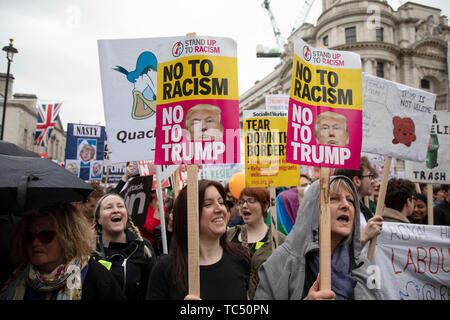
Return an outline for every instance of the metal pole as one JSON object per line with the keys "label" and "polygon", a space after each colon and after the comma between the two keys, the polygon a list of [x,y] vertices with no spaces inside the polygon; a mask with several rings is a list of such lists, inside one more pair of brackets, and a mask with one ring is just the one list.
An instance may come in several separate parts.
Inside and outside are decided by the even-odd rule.
{"label": "metal pole", "polygon": [[6,78],[5,91],[3,107],[2,114],[2,123],[0,140],[3,140],[5,123],[5,118],[7,101],[8,87],[9,81],[9,77],[11,60],[9,58],[8,61],[7,74]]}

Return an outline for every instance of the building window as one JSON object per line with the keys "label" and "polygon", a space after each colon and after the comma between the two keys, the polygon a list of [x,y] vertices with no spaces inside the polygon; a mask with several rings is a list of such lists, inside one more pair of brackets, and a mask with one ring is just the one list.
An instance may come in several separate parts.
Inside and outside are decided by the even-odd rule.
{"label": "building window", "polygon": [[376,71],[376,76],[382,78],[384,78],[384,64],[381,62],[377,62]]}
{"label": "building window", "polygon": [[351,27],[349,28],[345,28],[346,45],[347,44],[356,43],[356,27]]}
{"label": "building window", "polygon": [[323,37],[323,45],[327,47],[328,47],[328,36],[324,36],[326,37]]}
{"label": "building window", "polygon": [[23,148],[26,149],[27,149],[28,145],[27,146],[28,142],[28,129],[24,129],[23,138]]}
{"label": "building window", "polygon": [[383,42],[384,40],[384,28],[376,28],[376,41],[379,42]]}
{"label": "building window", "polygon": [[430,81],[426,79],[422,79],[421,82],[421,88],[424,89],[430,89]]}

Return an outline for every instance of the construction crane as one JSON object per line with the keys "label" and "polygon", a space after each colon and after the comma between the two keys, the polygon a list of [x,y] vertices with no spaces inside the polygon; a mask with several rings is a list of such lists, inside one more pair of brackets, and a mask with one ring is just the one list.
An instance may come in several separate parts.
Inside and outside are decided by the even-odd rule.
{"label": "construction crane", "polygon": [[296,30],[296,28],[300,27],[306,20],[308,16],[313,4],[314,4],[314,0],[305,0],[303,3],[303,5],[301,11],[300,10],[301,13],[297,18],[293,27],[292,32]]}
{"label": "construction crane", "polygon": [[273,13],[270,7],[270,1],[268,0],[264,0],[261,6],[267,10],[272,26],[272,27],[277,44],[278,52],[273,52],[275,51],[267,52],[269,53],[257,51],[257,57],[277,57],[281,56],[282,50],[283,52],[284,39],[278,27]]}
{"label": "construction crane", "polygon": [[279,28],[278,27],[274,16],[272,11],[270,7],[270,1],[268,0],[264,0],[263,4],[262,5],[267,11],[269,15],[275,37],[276,38],[277,46],[280,52],[282,51],[284,43],[284,40]]}

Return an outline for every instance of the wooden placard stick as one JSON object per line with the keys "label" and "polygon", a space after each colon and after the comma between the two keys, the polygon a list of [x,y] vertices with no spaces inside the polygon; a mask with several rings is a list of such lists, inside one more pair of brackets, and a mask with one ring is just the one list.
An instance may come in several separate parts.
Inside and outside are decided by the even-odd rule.
{"label": "wooden placard stick", "polygon": [[428,183],[427,186],[427,217],[428,225],[434,225],[434,221],[433,202],[433,189],[432,184]]}
{"label": "wooden placard stick", "polygon": [[[382,181],[381,181],[379,194],[377,202],[375,216],[382,216],[383,212],[387,186],[389,176],[392,157],[386,157],[384,163],[383,173],[382,177]],[[367,258],[372,261],[376,245],[377,238],[376,236],[371,239],[368,250],[367,254]]]}
{"label": "wooden placard stick", "polygon": [[418,182],[416,182],[414,183],[415,187],[416,193],[421,193],[421,191],[420,186]]}
{"label": "wooden placard stick", "polygon": [[188,211],[187,223],[188,225],[188,266],[189,294],[200,297],[199,259],[199,223],[198,200],[198,167],[195,165],[187,165],[187,189]]}
{"label": "wooden placard stick", "polygon": [[103,192],[107,193],[106,192],[106,191],[109,175],[109,171],[110,167],[108,166],[107,165],[106,175],[105,179]]}
{"label": "wooden placard stick", "polygon": [[367,208],[369,208],[370,205],[369,196],[364,196],[364,203]]}
{"label": "wooden placard stick", "polygon": [[276,188],[274,187],[270,187],[270,195],[271,225],[271,231],[274,242],[272,242],[272,250],[276,250],[274,249],[278,247],[278,240],[277,223],[276,194]]}
{"label": "wooden placard stick", "polygon": [[[198,166],[194,164],[187,165],[187,190],[188,212],[188,278],[189,294],[200,297],[200,281],[199,258],[199,221],[198,198]],[[189,37],[196,36],[195,32],[185,34]]]}
{"label": "wooden placard stick", "polygon": [[161,165],[156,165],[156,171],[157,187],[158,207],[159,205],[160,219],[161,233],[162,243],[163,253],[166,254],[168,253],[167,239],[166,232],[165,214],[164,209],[164,200],[162,194],[162,183],[161,174],[162,176],[161,169]]}
{"label": "wooden placard stick", "polygon": [[319,242],[320,246],[319,259],[319,267],[320,277],[319,275],[320,290],[331,290],[331,225],[330,216],[329,195],[330,173],[330,168],[320,167],[320,211],[319,234]]}
{"label": "wooden placard stick", "polygon": [[178,197],[179,185],[179,181],[178,177],[180,168],[178,167],[172,175],[173,187],[172,189],[173,193],[173,201],[175,202],[177,195]]}

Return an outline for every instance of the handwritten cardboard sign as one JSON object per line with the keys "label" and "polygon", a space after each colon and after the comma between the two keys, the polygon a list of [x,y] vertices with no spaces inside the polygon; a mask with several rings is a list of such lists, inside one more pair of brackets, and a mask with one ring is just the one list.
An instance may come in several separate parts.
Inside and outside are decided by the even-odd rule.
{"label": "handwritten cardboard sign", "polygon": [[396,223],[384,222],[382,233],[378,236],[376,249],[373,260],[374,265],[369,268],[373,282],[369,281],[369,286],[376,286],[380,291],[384,300],[450,300],[450,253],[449,249],[450,235],[450,226],[436,226]]}
{"label": "handwritten cardboard sign", "polygon": [[363,142],[362,151],[414,161],[424,161],[426,157],[435,103],[436,95],[428,92],[363,73]]}
{"label": "handwritten cardboard sign", "polygon": [[437,183],[441,183],[450,184],[450,113],[445,111],[435,111],[433,118],[426,155],[426,161],[422,162],[405,161],[405,168],[406,178],[414,182]]}

